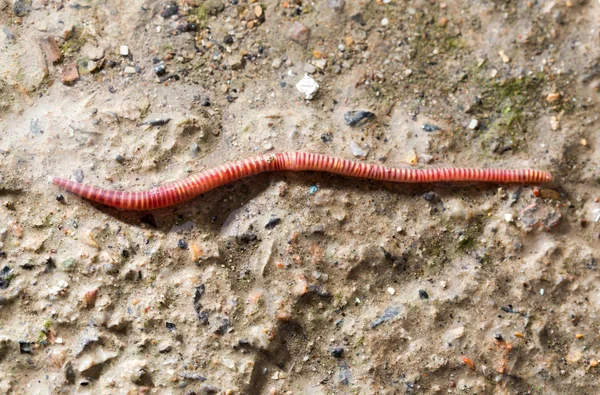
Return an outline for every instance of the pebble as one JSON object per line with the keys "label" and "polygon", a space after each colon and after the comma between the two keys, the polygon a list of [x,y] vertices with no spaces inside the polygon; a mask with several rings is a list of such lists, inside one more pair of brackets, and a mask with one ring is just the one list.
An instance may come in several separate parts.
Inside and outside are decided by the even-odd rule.
{"label": "pebble", "polygon": [[319,89],[318,83],[309,75],[305,75],[296,85],[298,91],[305,95],[305,100],[312,100]]}
{"label": "pebble", "polygon": [[303,68],[304,73],[313,74],[316,72],[316,67],[313,65],[309,63],[306,63]]}
{"label": "pebble", "polygon": [[404,71],[404,75],[407,77],[411,76],[413,72],[412,69],[407,69]]}
{"label": "pebble", "polygon": [[352,141],[350,143],[350,149],[353,155],[358,158],[364,158],[368,155],[368,151],[365,150],[359,146],[356,142]]}
{"label": "pebble", "polygon": [[502,50],[498,52],[498,53],[504,63],[508,63],[510,62],[510,58],[507,56],[503,50]]}
{"label": "pebble", "polygon": [[430,298],[429,297],[428,293],[424,290],[421,289],[418,291],[420,299],[424,299],[423,300]]}
{"label": "pebble", "polygon": [[253,10],[256,17],[259,18],[262,16],[263,12],[263,10],[261,6],[260,5],[256,5]]}
{"label": "pebble", "polygon": [[275,69],[279,69],[281,67],[282,63],[283,62],[281,58],[280,59],[279,57],[274,59],[271,65],[271,67]]}
{"label": "pebble", "polygon": [[387,26],[389,23],[389,19],[387,18],[383,18],[381,21],[381,25],[383,26]]}
{"label": "pebble", "polygon": [[472,119],[469,124],[468,127],[468,129],[474,130],[478,128],[479,123],[477,119]]}
{"label": "pebble", "polygon": [[328,0],[327,3],[330,9],[331,8],[334,12],[338,13],[341,13],[343,10],[345,6],[345,0]]}
{"label": "pebble", "polygon": [[104,57],[104,49],[101,47],[88,44],[85,44],[81,51],[83,56],[87,57],[92,60],[96,61],[99,60]]}
{"label": "pebble", "polygon": [[135,67],[131,66],[126,66],[123,73],[131,75],[132,74],[136,74],[136,70]]}
{"label": "pebble", "polygon": [[338,46],[338,50],[341,52],[344,52],[346,48],[347,47],[343,44],[339,44]]}
{"label": "pebble", "polygon": [[550,103],[553,103],[559,100],[561,96],[560,93],[549,93],[546,97],[546,101]]}
{"label": "pebble", "polygon": [[177,245],[180,249],[186,249],[188,248],[188,244],[187,241],[183,239],[179,239]]}
{"label": "pebble", "polygon": [[325,59],[316,59],[318,60],[314,60],[312,63],[316,68],[320,70],[324,70],[327,64],[327,60]]}
{"label": "pebble", "polygon": [[395,295],[396,292],[394,288],[393,287],[389,287],[388,286],[387,291],[390,295]]}
{"label": "pebble", "polygon": [[70,85],[74,83],[79,77],[79,74],[77,66],[74,62],[70,64],[66,65],[61,72],[59,76],[60,81],[64,84],[66,85]]}
{"label": "pebble", "polygon": [[87,68],[88,72],[93,73],[98,70],[99,66],[99,62],[98,62],[91,60],[87,62]]}
{"label": "pebble", "polygon": [[62,59],[63,55],[54,38],[50,37],[46,37],[39,40],[40,45],[50,63],[55,63]]}
{"label": "pebble", "polygon": [[75,180],[79,183],[83,182],[84,178],[84,174],[82,169],[79,168],[75,170],[74,173]]}
{"label": "pebble", "polygon": [[344,349],[340,347],[337,347],[332,350],[332,356],[336,357],[334,358],[339,358],[343,356],[344,350]]}
{"label": "pebble", "polygon": [[243,68],[245,64],[245,58],[241,55],[234,55],[228,59],[228,65],[231,70],[239,70]]}
{"label": "pebble", "polygon": [[120,48],[120,55],[123,56],[128,56],[129,54],[129,49],[127,45],[121,45]]}
{"label": "pebble", "polygon": [[207,11],[210,15],[216,15],[224,10],[224,4],[220,1],[222,0],[208,0],[204,2],[204,5]]}
{"label": "pebble", "polygon": [[514,219],[512,214],[510,213],[508,213],[504,215],[504,218],[505,222],[510,223],[514,222]]}
{"label": "pebble", "polygon": [[291,40],[299,44],[303,45],[307,45],[311,35],[311,31],[308,27],[303,24],[299,22],[294,22],[289,32],[289,36]]}
{"label": "pebble", "polygon": [[178,6],[176,2],[172,1],[168,2],[166,2],[162,4],[160,14],[160,16],[166,19],[171,17],[177,14],[178,12]]}
{"label": "pebble", "polygon": [[344,113],[344,119],[347,125],[351,126],[355,126],[367,120],[375,117],[375,114],[369,111],[361,110],[352,110]]}

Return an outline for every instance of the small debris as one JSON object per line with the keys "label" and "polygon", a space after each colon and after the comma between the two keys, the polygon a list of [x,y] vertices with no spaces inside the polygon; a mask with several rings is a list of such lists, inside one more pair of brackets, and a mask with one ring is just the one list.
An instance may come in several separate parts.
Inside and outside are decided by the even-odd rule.
{"label": "small debris", "polygon": [[412,75],[413,71],[412,69],[406,69],[404,72],[404,76],[406,77],[410,77]]}
{"label": "small debris", "polygon": [[309,194],[313,195],[317,192],[319,188],[316,186],[314,185],[309,188]]}
{"label": "small debris", "polygon": [[47,37],[39,39],[40,44],[49,62],[54,64],[62,59],[63,55],[61,51],[53,37]]}
{"label": "small debris", "polygon": [[350,148],[353,155],[358,158],[364,158],[368,155],[368,151],[365,150],[359,146],[356,142],[352,141],[350,143]]}
{"label": "small debris", "polygon": [[306,100],[312,100],[319,89],[318,83],[309,75],[305,75],[296,85],[297,90],[304,94]]}
{"label": "small debris", "polygon": [[510,62],[510,58],[507,56],[503,50],[502,50],[498,52],[498,53],[504,63],[508,63]]}
{"label": "small debris", "polygon": [[561,96],[560,93],[549,93],[546,97],[546,101],[550,103],[553,103],[559,100]]}
{"label": "small debris", "polygon": [[79,78],[79,74],[77,66],[75,63],[71,63],[67,65],[66,65],[63,69],[59,75],[59,78],[62,83],[66,85],[71,85]]}
{"label": "small debris", "polygon": [[306,46],[310,38],[311,31],[308,27],[303,24],[299,22],[294,22],[291,27],[289,32],[289,36],[291,40],[301,45]]}
{"label": "small debris", "polygon": [[178,6],[176,2],[172,1],[164,3],[163,3],[161,7],[160,16],[166,19],[171,17],[177,14],[178,12]]}
{"label": "small debris", "polygon": [[387,291],[390,295],[395,295],[396,292],[394,288],[393,287],[389,287],[388,286]]}
{"label": "small debris", "polygon": [[11,280],[14,276],[14,272],[10,267],[6,266],[4,266],[0,271],[0,289],[7,289],[10,285]]}
{"label": "small debris", "polygon": [[186,240],[184,239],[179,239],[177,244],[178,248],[183,249],[188,249],[188,244]]}
{"label": "small debris", "polygon": [[400,310],[401,311],[399,307],[387,307],[383,315],[375,320],[369,324],[369,329],[373,329],[386,322],[396,317],[400,314]]}
{"label": "small debris", "polygon": [[95,289],[85,292],[83,296],[83,303],[85,307],[89,309],[95,307],[95,305],[99,291],[97,287]]}
{"label": "small debris", "polygon": [[387,18],[383,18],[381,21],[381,25],[383,26],[387,26],[389,23],[389,19]]}
{"label": "small debris", "polygon": [[161,126],[165,125],[171,121],[171,118],[159,118],[161,119],[157,119],[143,122],[136,125],[138,127],[147,125],[152,127]]}
{"label": "small debris", "polygon": [[121,56],[128,56],[129,54],[129,49],[127,45],[121,45],[120,48],[119,52]]}
{"label": "small debris", "polygon": [[351,126],[355,126],[360,123],[364,123],[364,121],[374,118],[375,114],[369,111],[361,110],[352,110],[345,113],[344,119],[347,125]]}
{"label": "small debris", "polygon": [[468,127],[468,129],[474,130],[478,128],[479,124],[479,121],[476,119],[472,119],[469,124]]}
{"label": "small debris", "polygon": [[64,204],[65,203],[65,199],[63,195],[62,194],[58,194],[57,196],[56,194],[56,200],[59,202]]}
{"label": "small debris", "polygon": [[79,183],[83,182],[84,178],[84,174],[82,169],[80,168],[79,168],[74,171],[74,175],[75,181]]}
{"label": "small debris", "polygon": [[343,10],[345,6],[345,0],[328,0],[327,3],[330,9],[331,8],[334,12],[338,13],[341,13]]}
{"label": "small debris", "polygon": [[268,222],[265,226],[265,229],[269,229],[269,230],[274,228],[281,222],[281,218],[277,217],[271,217]]}
{"label": "small debris", "polygon": [[282,59],[280,57],[276,57],[273,61],[271,65],[271,67],[275,69],[279,69],[281,67],[282,63]]}
{"label": "small debris", "polygon": [[136,74],[136,68],[132,66],[126,66],[124,70],[124,73],[130,75]]}
{"label": "small debris", "polygon": [[424,299],[423,300],[430,298],[429,297],[428,293],[424,290],[421,289],[418,291],[420,299]]}
{"label": "small debris", "polygon": [[332,356],[336,358],[339,358],[343,356],[344,350],[342,347],[337,347],[332,350]]}
{"label": "small debris", "polygon": [[423,123],[422,128],[424,131],[429,133],[437,131],[442,130],[441,128],[435,125],[428,124],[424,124]]}

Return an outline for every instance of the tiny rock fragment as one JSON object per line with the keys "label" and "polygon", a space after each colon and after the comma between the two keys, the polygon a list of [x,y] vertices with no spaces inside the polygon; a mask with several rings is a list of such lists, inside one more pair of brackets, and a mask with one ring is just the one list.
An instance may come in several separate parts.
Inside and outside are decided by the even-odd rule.
{"label": "tiny rock fragment", "polygon": [[577,339],[581,339],[585,336],[583,334],[579,333],[578,333],[575,335]]}
{"label": "tiny rock fragment", "polygon": [[304,94],[306,99],[309,100],[313,99],[315,95],[319,89],[318,83],[309,75],[305,75],[296,85],[297,90]]}
{"label": "tiny rock fragment", "polygon": [[299,22],[294,22],[289,32],[289,36],[291,40],[301,45],[307,45],[311,34],[311,30],[306,26]]}
{"label": "tiny rock fragment", "polygon": [[510,62],[510,58],[507,56],[503,50],[502,50],[498,52],[498,53],[504,63],[508,63]]}
{"label": "tiny rock fragment", "polygon": [[345,6],[345,0],[328,0],[327,3],[330,9],[331,8],[334,12],[338,13],[341,13],[343,10]]}
{"label": "tiny rock fragment", "polygon": [[234,55],[228,59],[228,67],[232,70],[239,70],[243,68],[245,64],[245,59],[243,56],[239,55]]}
{"label": "tiny rock fragment", "polygon": [[545,199],[560,200],[561,196],[559,192],[555,190],[544,188],[539,191],[540,196]]}
{"label": "tiny rock fragment", "polygon": [[263,14],[263,10],[261,6],[260,5],[256,5],[254,8],[254,13],[257,18],[260,18]]}
{"label": "tiny rock fragment", "polygon": [[438,21],[439,26],[444,27],[447,25],[448,21],[448,19],[444,17],[442,17],[439,21],[439,23]]}
{"label": "tiny rock fragment", "polygon": [[174,1],[169,1],[171,2],[166,2],[161,5],[161,7],[160,16],[166,19],[171,17],[177,14],[178,12],[178,6],[176,2]]}
{"label": "tiny rock fragment", "polygon": [[404,71],[404,75],[407,77],[410,77],[412,75],[413,71],[412,69],[407,69]]}
{"label": "tiny rock fragment", "polygon": [[63,55],[61,51],[53,37],[46,37],[39,40],[40,44],[47,58],[50,63],[56,63],[62,59]]}
{"label": "tiny rock fragment", "polygon": [[344,113],[344,119],[347,125],[351,126],[355,126],[367,120],[375,117],[375,114],[369,111],[361,110],[352,110]]}
{"label": "tiny rock fragment", "polygon": [[346,46],[351,46],[354,42],[354,40],[352,36],[346,36],[345,38],[345,42]]}
{"label": "tiny rock fragment", "polygon": [[524,334],[522,332],[516,331],[515,333],[514,331],[514,336],[520,338],[524,338]]}
{"label": "tiny rock fragment", "polygon": [[131,66],[126,66],[124,70],[124,73],[129,75],[136,74],[136,71],[135,67]]}
{"label": "tiny rock fragment", "polygon": [[275,69],[279,69],[281,67],[282,63],[282,59],[278,57],[279,58],[275,58],[272,63],[271,66],[272,67]]}
{"label": "tiny rock fragment", "polygon": [[83,296],[83,303],[86,308],[93,308],[95,305],[97,299],[98,293],[98,288],[95,288],[95,289],[85,292]]}
{"label": "tiny rock fragment", "polygon": [[556,131],[560,128],[560,122],[558,117],[553,115],[550,121],[551,130]]}
{"label": "tiny rock fragment", "polygon": [[129,54],[129,49],[127,45],[124,45],[120,46],[120,55],[123,56],[128,56]]}
{"label": "tiny rock fragment", "polygon": [[598,365],[598,360],[594,359],[590,361],[589,365],[592,367],[597,367]]}
{"label": "tiny rock fragment", "polygon": [[394,295],[396,291],[395,290],[393,287],[389,287],[388,286],[387,291],[390,295]]}
{"label": "tiny rock fragment", "polygon": [[468,127],[469,129],[474,130],[478,128],[479,123],[477,119],[472,119],[469,124]]}
{"label": "tiny rock fragment", "polygon": [[546,101],[550,103],[553,103],[559,100],[561,96],[560,93],[549,93],[546,97]]}
{"label": "tiny rock fragment", "polygon": [[350,144],[350,148],[353,155],[358,158],[364,158],[368,155],[368,151],[365,150],[361,147],[355,142],[351,140]]}
{"label": "tiny rock fragment", "polygon": [[60,81],[64,84],[66,85],[70,85],[74,83],[79,77],[79,74],[77,66],[75,63],[71,63],[64,67],[59,76]]}
{"label": "tiny rock fragment", "polygon": [[408,153],[408,154],[406,162],[413,166],[417,164],[419,159],[417,154],[416,151],[412,150]]}

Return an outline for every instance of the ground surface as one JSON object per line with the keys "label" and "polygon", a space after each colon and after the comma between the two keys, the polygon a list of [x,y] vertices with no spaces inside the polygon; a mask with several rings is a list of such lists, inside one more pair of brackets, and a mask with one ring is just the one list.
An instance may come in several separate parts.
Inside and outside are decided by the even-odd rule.
{"label": "ground surface", "polygon": [[[271,1],[180,0],[176,3],[153,1],[0,0],[0,329],[0,392],[17,394],[104,393],[122,394],[283,393],[468,393],[577,394],[600,392],[600,279],[598,275],[600,212],[599,86],[600,82],[600,4],[596,1],[346,1]],[[48,176],[59,175],[108,188],[139,190],[183,177],[192,172],[259,153],[304,150],[399,166],[533,167],[553,172],[556,182],[550,186],[394,185],[312,173],[265,174],[228,185],[180,206],[149,213],[126,213],[97,206],[49,185]],[[321,86],[312,100],[306,100],[295,86],[307,72]],[[350,110],[370,110],[376,116],[351,128],[343,117]],[[143,123],[168,118],[165,125]]]}

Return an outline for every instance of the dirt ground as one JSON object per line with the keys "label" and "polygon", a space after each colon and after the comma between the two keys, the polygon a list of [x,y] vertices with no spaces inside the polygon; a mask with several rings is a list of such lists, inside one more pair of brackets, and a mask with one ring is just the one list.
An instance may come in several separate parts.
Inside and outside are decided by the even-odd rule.
{"label": "dirt ground", "polygon": [[[176,0],[0,0],[0,394],[282,394],[345,393],[600,394],[600,247],[599,100],[600,78],[600,3],[596,0],[525,1],[285,0]],[[141,190],[208,168],[261,153],[294,150],[316,152],[393,166],[535,168],[553,172],[552,185],[406,185],[381,183],[317,173],[276,173],[259,175],[217,189],[180,206],[137,214],[95,205],[49,184],[48,177],[56,175],[107,188]],[[306,75],[319,88],[310,100],[296,86]],[[375,115],[350,127],[348,113],[359,109]]]}

